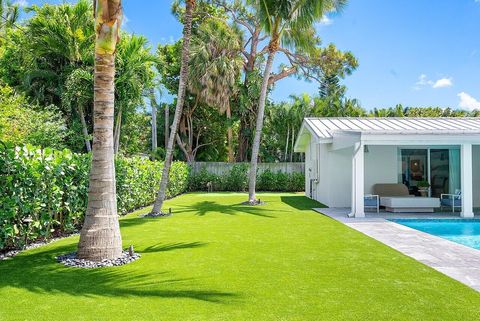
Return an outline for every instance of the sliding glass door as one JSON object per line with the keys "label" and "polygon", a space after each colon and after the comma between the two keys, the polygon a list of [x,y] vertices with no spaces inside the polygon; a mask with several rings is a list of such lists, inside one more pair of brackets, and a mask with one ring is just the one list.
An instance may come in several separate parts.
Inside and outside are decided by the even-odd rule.
{"label": "sliding glass door", "polygon": [[[410,194],[418,196],[423,196],[440,197],[441,194],[454,193],[460,189],[460,153],[458,148],[426,148],[424,149],[400,149],[400,175],[399,180],[409,188]],[[426,188],[429,184],[430,188]]]}

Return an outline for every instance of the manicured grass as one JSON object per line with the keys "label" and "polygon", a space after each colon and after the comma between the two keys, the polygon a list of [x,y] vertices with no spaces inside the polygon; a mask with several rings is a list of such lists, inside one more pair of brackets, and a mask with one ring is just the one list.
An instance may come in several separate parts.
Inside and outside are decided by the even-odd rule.
{"label": "manicured grass", "polygon": [[480,294],[469,288],[335,221],[308,209],[320,205],[297,194],[264,194],[260,196],[268,205],[251,208],[239,204],[247,198],[244,194],[187,194],[170,201],[166,204],[174,209],[174,216],[166,219],[140,219],[137,215],[146,210],[131,214],[121,220],[124,246],[132,244],[143,255],[140,260],[122,267],[93,270],[83,270],[64,267],[54,261],[56,255],[74,250],[79,237],[72,237],[41,248],[25,252],[13,259],[0,262],[0,320],[230,320],[302,320],[480,320]]}

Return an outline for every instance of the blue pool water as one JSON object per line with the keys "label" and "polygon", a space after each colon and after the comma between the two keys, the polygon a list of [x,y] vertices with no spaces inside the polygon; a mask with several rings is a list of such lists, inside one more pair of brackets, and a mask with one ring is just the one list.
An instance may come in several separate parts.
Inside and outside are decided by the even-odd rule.
{"label": "blue pool water", "polygon": [[445,219],[394,219],[390,221],[401,224],[414,229],[434,235],[445,239],[465,245],[476,249],[480,249],[480,220]]}

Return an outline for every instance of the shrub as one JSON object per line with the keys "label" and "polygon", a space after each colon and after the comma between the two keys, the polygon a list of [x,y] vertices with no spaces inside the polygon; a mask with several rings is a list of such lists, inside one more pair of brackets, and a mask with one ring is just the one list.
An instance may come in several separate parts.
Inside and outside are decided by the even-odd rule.
{"label": "shrub", "polygon": [[67,131],[65,123],[56,107],[52,105],[41,109],[37,106],[28,103],[25,97],[16,93],[11,87],[0,85],[0,140],[6,142],[10,142],[18,144],[29,144],[40,145],[45,147],[62,148],[64,139],[67,134]]}
{"label": "shrub", "polygon": [[[198,173],[192,173],[190,176],[188,189],[191,191],[207,191],[207,182],[211,182],[213,190],[218,191],[246,191],[248,188],[248,174],[249,164],[235,164],[230,171],[222,175],[218,175],[208,172],[204,167]],[[274,191],[295,192],[304,190],[304,185],[305,177],[303,173],[293,173],[273,172],[269,169],[257,175],[257,191]]]}
{"label": "shrub", "polygon": [[257,189],[261,191],[284,191],[293,192],[304,191],[305,177],[303,173],[293,173],[273,172],[267,169],[267,170],[257,176]]}
{"label": "shrub", "polygon": [[198,173],[193,173],[190,175],[189,182],[188,191],[208,191],[207,184],[211,182],[213,186],[212,186],[214,190],[222,190],[222,184],[220,180],[220,176],[214,174],[209,172],[203,167]]}
{"label": "shrub", "polygon": [[[20,247],[36,239],[45,239],[56,233],[70,232],[80,227],[86,210],[88,190],[88,177],[90,166],[90,154],[75,154],[68,150],[58,151],[50,149],[39,149],[30,145],[15,148],[1,144],[0,149],[0,249]],[[154,200],[162,172],[162,163],[150,161],[139,157],[131,158],[118,157],[116,161],[117,205],[119,214],[124,214],[134,209],[151,204]],[[170,174],[170,183],[167,192],[167,197],[172,197],[184,192],[187,188],[189,169],[186,164],[174,161]]]}
{"label": "shrub", "polygon": [[249,164],[243,163],[237,163],[239,164],[234,164],[230,172],[224,176],[221,180],[223,183],[223,190],[228,191],[244,191],[248,189],[248,176]]}

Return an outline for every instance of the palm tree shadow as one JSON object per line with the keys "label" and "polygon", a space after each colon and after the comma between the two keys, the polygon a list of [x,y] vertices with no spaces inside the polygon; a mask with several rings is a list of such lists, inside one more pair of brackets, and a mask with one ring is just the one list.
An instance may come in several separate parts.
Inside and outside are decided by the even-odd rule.
{"label": "palm tree shadow", "polygon": [[240,296],[236,293],[205,289],[195,284],[195,280],[191,278],[175,278],[171,272],[165,271],[158,271],[155,267],[154,272],[138,272],[143,270],[150,271],[152,266],[136,268],[132,265],[142,264],[142,259],[123,267],[118,267],[98,269],[90,269],[67,268],[55,261],[55,256],[75,250],[75,243],[69,245],[32,253],[23,253],[14,258],[0,262],[0,288],[12,287],[27,290],[31,292],[40,294],[53,293],[63,293],[75,296],[96,297],[132,297],[183,298],[226,304],[236,301]]}
{"label": "palm tree shadow", "polygon": [[188,249],[202,247],[206,246],[209,243],[199,242],[192,242],[188,243],[181,243],[159,244],[150,246],[142,250],[137,251],[143,253],[150,253],[163,252],[175,250],[180,249]]}
{"label": "palm tree shadow", "polygon": [[204,201],[189,205],[185,205],[179,206],[179,213],[190,213],[192,212],[199,216],[204,216],[210,213],[219,213],[229,215],[247,214],[267,218],[276,218],[276,216],[270,215],[266,213],[271,213],[271,210],[266,209],[259,206],[252,206],[241,204],[220,204],[213,201]]}

